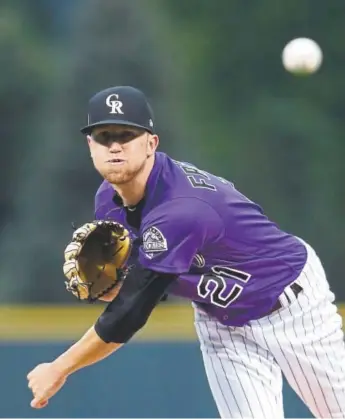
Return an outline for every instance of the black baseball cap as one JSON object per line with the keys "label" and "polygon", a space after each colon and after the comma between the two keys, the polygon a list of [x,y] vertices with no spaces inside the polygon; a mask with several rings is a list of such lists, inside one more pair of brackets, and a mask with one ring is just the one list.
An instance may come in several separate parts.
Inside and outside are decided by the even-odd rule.
{"label": "black baseball cap", "polygon": [[104,125],[114,124],[115,125],[126,125],[145,129],[152,134],[154,133],[154,123],[152,110],[143,92],[131,86],[119,86],[108,88],[97,93],[89,100],[88,109],[88,124],[80,130],[84,134],[90,134],[93,128]]}

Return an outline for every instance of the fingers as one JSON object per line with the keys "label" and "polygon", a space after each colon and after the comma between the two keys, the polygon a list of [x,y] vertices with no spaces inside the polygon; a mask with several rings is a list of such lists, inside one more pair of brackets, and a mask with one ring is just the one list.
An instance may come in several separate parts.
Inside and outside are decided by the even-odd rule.
{"label": "fingers", "polygon": [[39,409],[43,408],[48,405],[48,400],[61,388],[65,381],[65,378],[61,378],[51,365],[52,364],[47,363],[45,364],[41,364],[37,366],[32,371],[27,374],[28,384],[27,384],[32,393],[33,397],[30,404],[32,408]]}
{"label": "fingers", "polygon": [[33,398],[30,404],[32,408],[36,408],[37,409],[45,407],[48,403],[48,399],[38,392],[35,386],[29,385],[29,387],[31,390],[33,394]]}
{"label": "fingers", "polygon": [[36,396],[31,402],[30,405],[33,409],[34,408],[38,409],[46,407],[48,403],[48,400],[44,399],[41,398]]}
{"label": "fingers", "polygon": [[32,408],[40,409],[41,408],[45,407],[48,403],[48,398],[45,397],[44,394],[40,394],[36,386],[35,386],[30,383],[29,383],[28,387],[30,388],[33,394],[33,398],[30,404]]}
{"label": "fingers", "polygon": [[48,404],[48,400],[38,394],[38,389],[36,385],[35,384],[35,375],[34,373],[35,369],[28,373],[27,377],[28,383],[28,387],[32,392],[34,397],[30,404],[32,408],[34,408],[39,409],[44,407]]}

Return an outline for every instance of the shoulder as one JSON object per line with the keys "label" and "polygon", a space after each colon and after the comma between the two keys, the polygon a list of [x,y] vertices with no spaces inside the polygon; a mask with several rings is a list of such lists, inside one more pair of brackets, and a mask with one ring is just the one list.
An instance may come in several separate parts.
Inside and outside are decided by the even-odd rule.
{"label": "shoulder", "polygon": [[263,212],[261,207],[255,202],[250,199],[235,187],[233,182],[222,177],[201,169],[190,163],[178,161],[170,159],[171,164],[175,167],[175,171],[179,172],[179,180],[172,182],[172,190],[171,197],[181,197],[190,198],[190,202],[198,207],[212,207],[214,211],[224,215],[230,216],[235,211],[243,208],[244,205]]}
{"label": "shoulder", "polygon": [[175,197],[161,203],[146,214],[142,221],[143,226],[162,224],[176,225],[181,229],[185,228],[189,229],[209,225],[223,225],[222,220],[216,209],[209,203],[198,197],[192,196],[184,196],[180,197]]}
{"label": "shoulder", "polygon": [[111,185],[108,181],[105,180],[104,179],[98,188],[96,192],[96,196],[100,195],[107,192],[108,191],[113,191],[113,189]]}
{"label": "shoulder", "polygon": [[213,204],[216,196],[218,197],[217,201],[221,201],[222,197],[228,196],[234,193],[234,186],[232,182],[199,168],[193,164],[185,161],[178,161],[168,157],[166,160],[165,165],[167,169],[163,174],[161,182],[166,184],[166,185],[171,191],[172,196],[196,197]]}
{"label": "shoulder", "polygon": [[103,200],[112,199],[112,198],[114,194],[114,190],[110,184],[105,180],[104,180],[99,187],[96,192],[95,197],[95,202],[96,204],[99,203]]}

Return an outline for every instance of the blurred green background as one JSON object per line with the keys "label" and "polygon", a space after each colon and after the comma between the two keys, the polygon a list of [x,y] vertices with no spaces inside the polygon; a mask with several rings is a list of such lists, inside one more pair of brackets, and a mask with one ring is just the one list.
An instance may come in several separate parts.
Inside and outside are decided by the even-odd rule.
{"label": "blurred green background", "polygon": [[[93,197],[101,179],[92,166],[85,141],[78,129],[85,124],[87,101],[97,91],[113,85],[133,85],[145,91],[154,109],[162,151],[233,181],[242,192],[260,204],[268,215],[284,229],[309,241],[321,256],[338,303],[345,301],[345,284],[343,273],[345,225],[343,221],[345,167],[343,163],[345,122],[345,4],[343,0],[259,0],[0,0],[0,37],[1,71],[0,85],[1,185],[0,287],[2,352],[4,368],[12,362],[16,363],[18,381],[13,379],[13,385],[24,385],[26,371],[60,345],[59,340],[76,338],[86,324],[66,336],[61,331],[82,316],[79,312],[80,305],[64,289],[62,269],[63,251],[72,234],[71,221],[77,225],[93,218]],[[300,36],[314,38],[320,45],[324,54],[324,62],[319,72],[309,77],[296,77],[286,72],[281,65],[281,52],[287,41]],[[196,402],[190,402],[190,410],[177,409],[186,372],[184,368],[171,385],[171,376],[162,370],[161,374],[152,373],[161,390],[174,395],[170,399],[172,416],[202,416]],[[166,394],[157,400],[164,400],[165,410],[155,410],[157,396],[146,402],[147,410],[129,402],[120,411],[122,416],[169,415]],[[112,380],[102,366],[93,369],[108,385],[114,387],[115,401],[135,399],[138,394],[131,394]],[[192,330],[182,337],[177,325],[173,334],[178,341],[189,340],[182,348],[191,348],[198,370],[204,380],[200,355]],[[43,335],[50,335],[37,350],[41,358],[22,365],[13,358],[17,353],[19,359],[30,352],[21,340],[45,340]],[[192,399],[207,401],[206,416],[216,415],[205,381],[202,391],[196,384]],[[28,407],[10,406],[2,412],[8,417],[36,415]],[[97,409],[86,410],[78,394],[73,400],[79,417],[97,416]],[[73,415],[52,402],[42,415],[55,417]],[[164,318],[166,331],[184,303],[173,299],[162,305],[176,305],[174,313]],[[52,315],[43,310],[33,316],[30,308],[47,304],[57,307]],[[65,305],[75,307],[75,314],[59,318]],[[105,401],[99,415],[117,416],[116,410],[110,412]],[[170,351],[165,362],[172,368],[178,360]],[[149,358],[155,344],[142,342]],[[140,372],[130,375],[131,383],[138,383]],[[160,329],[155,335],[155,340],[167,339]],[[57,329],[49,330],[50,322],[61,321]],[[130,364],[138,358],[128,349]],[[192,365],[186,349],[186,365]],[[30,395],[23,393],[26,405]],[[48,318],[49,322],[38,323],[43,318]]]}

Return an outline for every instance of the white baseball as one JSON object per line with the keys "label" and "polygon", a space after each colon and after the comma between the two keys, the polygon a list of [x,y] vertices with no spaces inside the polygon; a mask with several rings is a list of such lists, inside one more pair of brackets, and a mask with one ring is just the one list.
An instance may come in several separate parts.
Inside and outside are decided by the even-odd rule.
{"label": "white baseball", "polygon": [[320,67],[322,63],[323,58],[323,54],[321,49],[319,45],[313,40],[308,38],[297,38],[290,41],[284,48],[282,54],[282,58],[283,64],[286,70],[292,73],[297,74],[311,74],[316,72]]}

